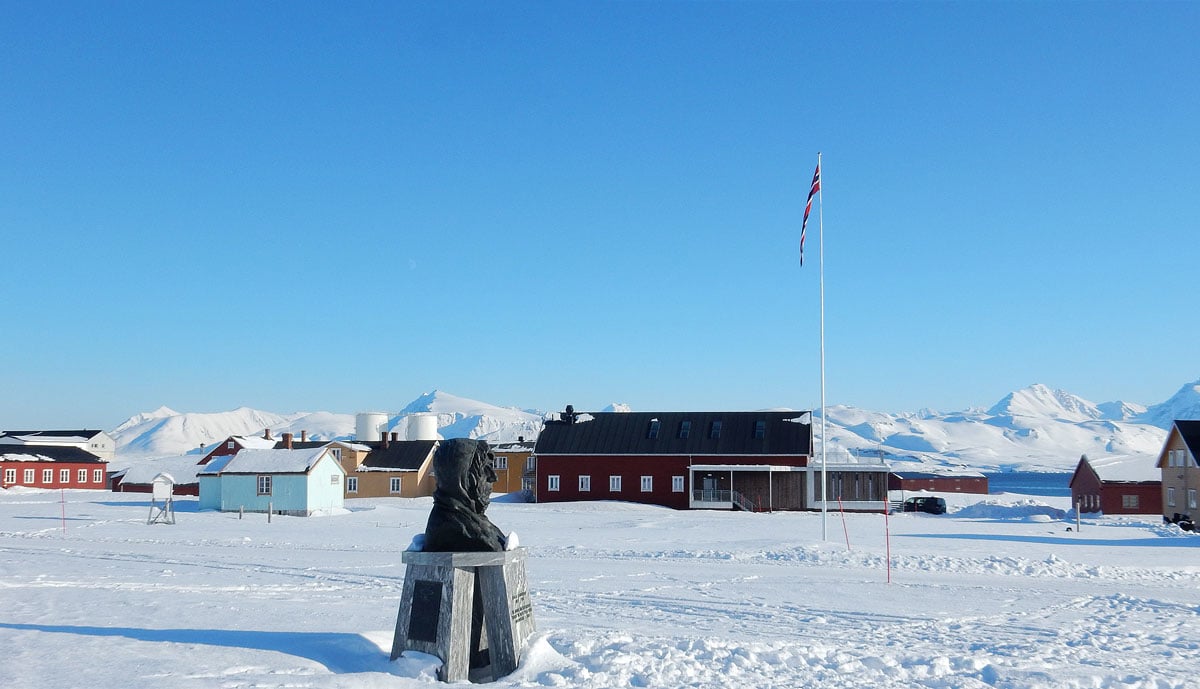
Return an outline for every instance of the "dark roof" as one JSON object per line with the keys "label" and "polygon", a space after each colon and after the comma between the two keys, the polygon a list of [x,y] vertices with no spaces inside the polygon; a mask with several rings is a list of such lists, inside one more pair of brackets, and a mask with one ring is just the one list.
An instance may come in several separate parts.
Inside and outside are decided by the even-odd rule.
{"label": "dark roof", "polygon": [[385,449],[381,443],[372,443],[372,448],[362,463],[362,466],[377,469],[418,470],[430,455],[438,441],[428,440],[417,440],[415,441],[401,441],[389,442]]}
{"label": "dark roof", "polygon": [[80,463],[107,463],[96,455],[82,448],[71,446],[0,444],[0,455],[12,456],[17,455],[26,455],[29,459],[18,459],[15,461],[46,461]]}
{"label": "dark roof", "polygon": [[1179,431],[1185,443],[1194,457],[1200,458],[1200,420],[1177,420],[1173,423]]}
{"label": "dark roof", "polygon": [[[811,413],[798,411],[763,411],[756,412],[597,412],[579,415],[577,422],[547,421],[536,443],[535,454],[684,455],[811,455]],[[651,424],[658,420],[657,438],[650,437]],[[721,427],[719,437],[712,437],[712,427],[718,421]],[[685,422],[691,424],[687,437],[681,437]],[[762,437],[756,437],[756,425],[762,421]],[[794,420],[805,418],[803,423]]]}
{"label": "dark roof", "polygon": [[896,471],[894,470],[889,473],[898,478],[904,480],[927,480],[964,479],[974,479],[987,478],[981,473],[976,472],[966,473],[942,473],[923,471],[912,471],[906,470]]}
{"label": "dark roof", "polygon": [[[332,441],[325,440],[319,441],[301,441],[293,439],[290,449],[298,450],[303,449],[314,449],[326,446]],[[276,441],[274,449],[289,449],[283,439]]]}
{"label": "dark roof", "polygon": [[7,430],[0,432],[0,436],[41,436],[49,438],[68,437],[81,437],[90,439],[103,431],[97,430],[37,430],[17,431]]}

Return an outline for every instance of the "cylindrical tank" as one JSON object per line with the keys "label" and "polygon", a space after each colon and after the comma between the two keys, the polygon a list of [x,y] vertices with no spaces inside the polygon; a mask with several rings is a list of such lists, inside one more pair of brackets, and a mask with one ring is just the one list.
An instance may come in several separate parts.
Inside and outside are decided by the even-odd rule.
{"label": "cylindrical tank", "polygon": [[388,430],[388,415],[383,412],[363,412],[356,415],[356,429],[355,436],[357,441],[379,441],[382,433]]}
{"label": "cylindrical tank", "polygon": [[408,416],[407,436],[408,440],[438,440],[437,414],[429,413],[416,413]]}

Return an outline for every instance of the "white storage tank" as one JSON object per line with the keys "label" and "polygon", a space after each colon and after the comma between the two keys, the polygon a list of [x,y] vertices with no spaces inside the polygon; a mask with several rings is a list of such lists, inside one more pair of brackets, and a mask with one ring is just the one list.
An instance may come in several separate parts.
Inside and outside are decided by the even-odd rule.
{"label": "white storage tank", "polygon": [[388,414],[383,412],[364,412],[356,414],[356,425],[355,438],[359,441],[380,441],[382,433],[388,431]]}
{"label": "white storage tank", "polygon": [[437,415],[432,413],[418,413],[407,416],[407,440],[438,440]]}

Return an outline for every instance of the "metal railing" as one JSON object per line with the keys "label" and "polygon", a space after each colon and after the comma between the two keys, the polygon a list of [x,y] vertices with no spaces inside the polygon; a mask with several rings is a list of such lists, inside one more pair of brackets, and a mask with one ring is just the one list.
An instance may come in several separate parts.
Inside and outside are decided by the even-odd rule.
{"label": "metal railing", "polygon": [[714,504],[732,504],[745,511],[752,512],[758,511],[757,505],[739,492],[730,490],[713,490],[695,489],[693,493],[693,502],[699,504],[709,503]]}

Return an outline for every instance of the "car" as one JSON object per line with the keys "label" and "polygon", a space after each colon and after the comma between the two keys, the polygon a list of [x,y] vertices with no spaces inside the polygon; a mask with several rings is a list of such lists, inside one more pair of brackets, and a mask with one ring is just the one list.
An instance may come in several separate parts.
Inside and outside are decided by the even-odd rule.
{"label": "car", "polygon": [[947,510],[945,499],[938,497],[914,497],[906,500],[903,505],[903,512],[923,512],[931,514],[945,514]]}

